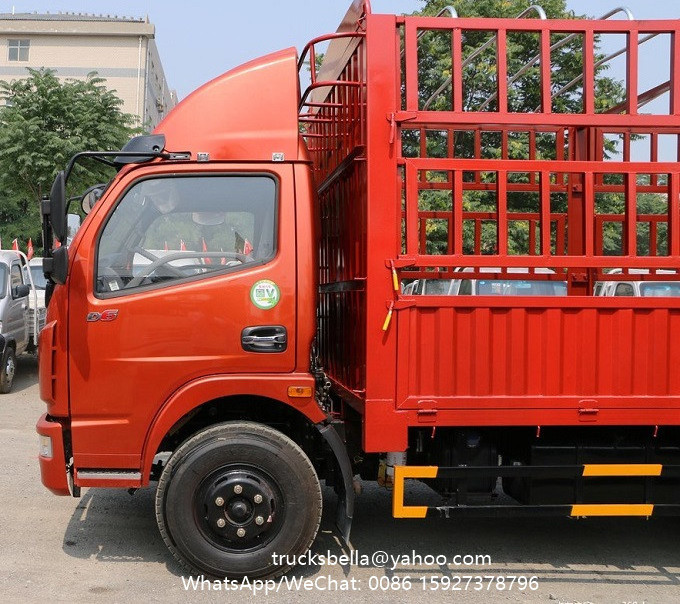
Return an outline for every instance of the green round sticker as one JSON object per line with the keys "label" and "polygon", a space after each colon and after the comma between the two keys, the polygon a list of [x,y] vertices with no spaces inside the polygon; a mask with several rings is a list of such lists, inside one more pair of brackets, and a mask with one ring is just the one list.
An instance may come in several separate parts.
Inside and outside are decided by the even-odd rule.
{"label": "green round sticker", "polygon": [[253,304],[258,308],[266,310],[273,308],[277,305],[280,299],[280,291],[276,283],[270,280],[260,280],[253,285],[250,292],[250,297]]}

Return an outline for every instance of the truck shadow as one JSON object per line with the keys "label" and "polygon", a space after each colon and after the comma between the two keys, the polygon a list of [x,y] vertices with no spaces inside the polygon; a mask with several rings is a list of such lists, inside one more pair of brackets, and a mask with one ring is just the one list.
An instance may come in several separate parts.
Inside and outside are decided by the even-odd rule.
{"label": "truck shadow", "polygon": [[[652,582],[667,585],[680,585],[677,550],[677,537],[680,526],[680,518],[603,518],[577,519],[562,517],[502,518],[463,518],[444,520],[430,518],[423,520],[399,520],[391,518],[391,498],[374,485],[364,491],[352,532],[352,544],[358,551],[369,555],[378,549],[397,560],[400,555],[415,553],[423,557],[445,555],[449,565],[405,564],[399,561],[394,570],[385,569],[385,575],[410,575],[414,581],[421,575],[439,574],[443,576],[498,573],[538,577],[539,583],[620,584],[634,585]],[[452,563],[454,555],[489,555],[491,563],[457,566]],[[416,501],[432,505],[440,503],[440,499],[429,491],[421,485],[407,486],[407,491],[421,491]]]}
{"label": "truck shadow", "polygon": [[70,556],[83,559],[93,558],[105,562],[124,562],[137,561],[166,563],[169,571],[178,576],[182,574],[181,567],[176,563],[164,544],[155,522],[154,501],[155,487],[140,489],[131,495],[125,490],[87,489],[79,500],[64,535],[63,550]]}
{"label": "truck shadow", "polygon": [[[645,584],[680,585],[677,545],[680,519],[672,518],[651,519],[619,518],[576,520],[565,518],[474,518],[455,520],[397,520],[391,518],[391,497],[377,486],[369,485],[358,499],[352,536],[356,566],[336,564],[322,566],[312,557],[310,564],[292,570],[288,576],[304,578],[323,572],[341,573],[348,578],[364,571],[373,575],[410,576],[413,581],[424,575],[496,574],[535,575],[541,584],[585,584],[640,585]],[[138,490],[133,496],[118,490],[88,489],[79,501],[64,535],[63,548],[68,555],[83,559],[93,558],[101,562],[136,561],[164,563],[171,574],[181,576],[183,571],[166,548],[156,526],[154,514],[154,487]],[[330,488],[324,488],[324,518],[311,552],[320,556],[349,554],[350,550],[342,544],[334,527],[336,497]],[[457,554],[488,555],[492,562],[476,566],[456,566],[451,562]],[[424,487],[414,486],[422,503],[437,503]],[[379,566],[369,559],[376,552],[383,552],[393,561]],[[428,556],[447,556],[448,564],[426,564],[424,558]],[[420,554],[423,560],[410,565],[399,557],[413,553]]]}

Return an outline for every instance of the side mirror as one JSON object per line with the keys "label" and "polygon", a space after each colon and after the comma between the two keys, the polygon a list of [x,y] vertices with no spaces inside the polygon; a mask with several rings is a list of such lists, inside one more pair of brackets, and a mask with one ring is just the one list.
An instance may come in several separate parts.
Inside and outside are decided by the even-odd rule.
{"label": "side mirror", "polygon": [[59,241],[63,242],[66,236],[66,202],[65,179],[65,173],[61,170],[57,175],[51,189],[50,196],[50,221],[54,234]]}
{"label": "side mirror", "polygon": [[30,285],[26,284],[22,284],[14,287],[12,291],[12,295],[13,299],[23,298],[29,295],[31,289]]}

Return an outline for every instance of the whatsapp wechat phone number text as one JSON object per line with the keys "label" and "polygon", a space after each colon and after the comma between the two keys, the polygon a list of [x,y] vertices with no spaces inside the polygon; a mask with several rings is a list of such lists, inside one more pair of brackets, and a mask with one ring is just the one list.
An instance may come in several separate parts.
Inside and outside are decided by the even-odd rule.
{"label": "whatsapp wechat phone number text", "polygon": [[509,591],[513,590],[524,591],[536,591],[539,587],[537,576],[511,575],[459,575],[445,576],[431,575],[412,579],[410,576],[371,576],[368,581],[368,588],[373,591],[409,591],[414,588],[426,591]]}

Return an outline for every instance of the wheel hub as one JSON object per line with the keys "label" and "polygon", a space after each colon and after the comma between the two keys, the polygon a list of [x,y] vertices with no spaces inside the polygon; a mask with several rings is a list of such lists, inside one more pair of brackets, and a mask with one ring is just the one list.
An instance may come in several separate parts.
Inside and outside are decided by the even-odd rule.
{"label": "wheel hub", "polygon": [[7,379],[10,383],[13,379],[15,371],[15,367],[14,362],[12,357],[11,356],[7,359],[5,371],[7,378]]}
{"label": "wheel hub", "polygon": [[235,523],[246,523],[252,514],[253,506],[244,498],[233,498],[226,507],[226,511],[227,517]]}
{"label": "wheel hub", "polygon": [[276,494],[264,477],[256,476],[254,472],[246,472],[238,470],[231,470],[212,477],[207,487],[203,491],[202,503],[206,514],[205,519],[210,531],[239,549],[251,546],[272,527],[275,510]]}

